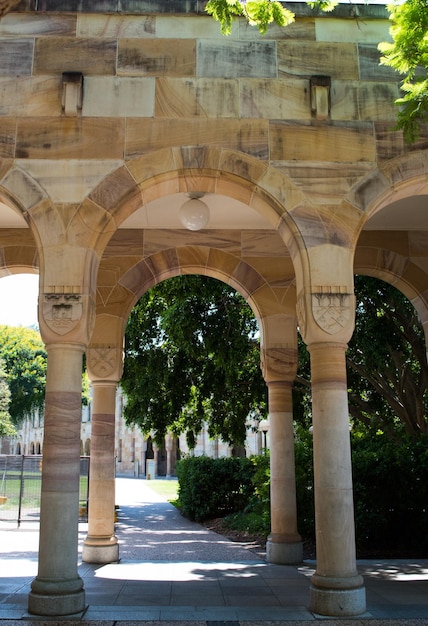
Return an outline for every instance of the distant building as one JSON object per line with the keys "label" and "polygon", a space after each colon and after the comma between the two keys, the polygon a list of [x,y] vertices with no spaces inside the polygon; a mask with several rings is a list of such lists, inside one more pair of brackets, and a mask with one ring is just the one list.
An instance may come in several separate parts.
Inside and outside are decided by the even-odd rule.
{"label": "distant building", "polygon": [[[119,387],[116,399],[116,421],[115,444],[116,471],[117,475],[149,477],[153,478],[157,476],[174,476],[176,463],[182,455],[191,453],[187,445],[185,435],[178,438],[168,434],[162,447],[157,447],[150,435],[143,435],[138,427],[128,427],[125,423],[123,416],[123,397]],[[30,455],[43,453],[43,436],[44,430],[43,417],[36,413],[24,420],[15,438],[0,438],[0,454]],[[232,456],[240,453],[218,439],[210,439],[205,427],[198,437],[196,446],[192,453],[196,456],[206,455],[214,458]],[[90,456],[91,450],[91,405],[83,407],[82,412],[81,435],[81,456]],[[257,420],[249,426],[245,450],[245,455],[257,454],[261,452],[263,447],[262,434],[257,428]]]}

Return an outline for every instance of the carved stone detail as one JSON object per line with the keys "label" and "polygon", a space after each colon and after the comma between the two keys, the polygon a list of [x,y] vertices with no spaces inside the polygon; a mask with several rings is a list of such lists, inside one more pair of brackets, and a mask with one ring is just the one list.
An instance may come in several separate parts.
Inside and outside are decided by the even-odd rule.
{"label": "carved stone detail", "polygon": [[88,366],[94,376],[101,378],[105,378],[111,375],[115,370],[117,366],[117,347],[109,345],[95,345],[90,348],[88,356]]}
{"label": "carved stone detail", "polygon": [[59,335],[64,335],[76,328],[82,318],[83,308],[82,295],[71,290],[70,292],[64,293],[52,292],[44,293],[43,300],[43,318],[47,326],[54,332]]}
{"label": "carved stone detail", "polygon": [[331,335],[336,334],[346,328],[352,323],[355,310],[355,297],[344,287],[319,287],[311,296],[312,313],[315,321],[321,329]]}
{"label": "carved stone detail", "polygon": [[297,349],[293,346],[286,347],[282,346],[278,347],[273,346],[261,349],[261,368],[263,376],[266,382],[294,380],[297,369]]}

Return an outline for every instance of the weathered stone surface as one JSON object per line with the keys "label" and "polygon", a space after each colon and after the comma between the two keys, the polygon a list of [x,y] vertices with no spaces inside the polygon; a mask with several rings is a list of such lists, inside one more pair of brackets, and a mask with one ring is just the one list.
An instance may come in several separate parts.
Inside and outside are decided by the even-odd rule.
{"label": "weathered stone surface", "polygon": [[311,113],[308,80],[289,78],[285,80],[269,79],[240,79],[240,108],[242,117],[254,118],[258,117],[272,119],[311,119]]}
{"label": "weathered stone surface", "polygon": [[0,16],[4,15],[13,9],[18,4],[20,0],[0,0]]}
{"label": "weathered stone surface", "polygon": [[392,83],[376,81],[333,81],[331,93],[331,118],[334,120],[360,120],[364,121],[371,120],[395,120],[397,111],[394,103],[396,98],[399,96],[398,85]]}
{"label": "weathered stone surface", "polygon": [[68,15],[41,15],[12,13],[7,15],[0,20],[0,37],[9,36],[16,36],[20,37],[25,36],[56,35],[75,35],[76,31],[76,16]]}
{"label": "weathered stone surface", "polygon": [[333,79],[348,80],[357,80],[359,76],[358,59],[356,53],[356,44],[350,43],[341,43],[294,41],[277,41],[278,71],[280,76],[294,76],[309,77],[313,75],[327,75]]}
{"label": "weathered stone surface", "polygon": [[380,162],[386,161],[404,153],[409,153],[428,149],[428,125],[422,125],[420,129],[420,134],[418,139],[412,144],[407,144],[404,140],[402,131],[395,130],[395,125],[394,121],[388,122],[375,122],[377,160]]}
{"label": "weathered stone surface", "polygon": [[239,84],[237,79],[224,80],[218,79],[187,79],[159,78],[156,83],[156,108],[155,113],[156,117],[177,118],[208,117],[215,117],[238,118],[240,114],[239,103]]}
{"label": "weathered stone surface", "polygon": [[48,76],[34,77],[7,77],[0,78],[0,115],[23,117],[34,116],[41,116],[45,117],[49,116],[56,117],[61,114],[61,98],[60,81],[58,77],[53,78]]}
{"label": "weathered stone surface", "polygon": [[[377,43],[390,40],[390,35],[389,31],[391,23],[388,19],[380,20],[359,19],[358,15],[351,19],[342,21],[339,29],[337,26],[337,19],[324,14],[324,16],[319,16],[315,21],[316,41],[335,42],[356,42]],[[361,4],[357,10],[360,11]]]}
{"label": "weathered stone surface", "polygon": [[2,118],[0,125],[0,157],[5,158],[13,158],[15,155],[16,129],[16,120],[12,118]]}
{"label": "weathered stone surface", "polygon": [[12,168],[2,180],[2,186],[12,194],[12,196],[16,198],[24,209],[29,209],[35,206],[41,202],[45,196],[44,192],[34,179],[31,178],[28,174],[17,168]]}
{"label": "weathered stone surface", "polygon": [[89,39],[81,38],[77,39],[52,37],[40,37],[36,41],[34,64],[34,74],[62,73],[69,71],[81,72],[85,75],[108,75],[115,74],[116,66],[116,39]]}
{"label": "weathered stone surface", "polygon": [[129,119],[126,126],[126,158],[171,146],[182,146],[199,144],[233,148],[262,159],[268,158],[268,125],[266,120],[229,120],[197,119],[191,120],[169,119],[161,120]]}
{"label": "weathered stone surface", "polygon": [[38,5],[38,11],[71,12],[83,12],[87,13],[96,12],[118,12],[118,0],[39,0]]}
{"label": "weathered stone surface", "polygon": [[226,78],[243,77],[276,78],[277,74],[275,42],[271,41],[256,41],[250,42],[231,40],[224,40],[220,42],[205,39],[197,41],[197,76]]}
{"label": "weathered stone surface", "polygon": [[176,38],[185,39],[189,38],[194,39],[199,38],[203,34],[204,38],[224,40],[224,37],[221,32],[218,22],[214,21],[209,15],[199,15],[195,16],[189,15],[184,19],[177,20],[177,16],[156,15],[156,36],[159,38]]}
{"label": "weathered stone surface", "polygon": [[118,64],[117,71],[118,75],[173,76],[194,76],[196,64],[195,42],[191,40],[166,40],[144,39],[140,40],[132,39],[120,39],[118,50]]}
{"label": "weathered stone surface", "polygon": [[[81,161],[72,159],[39,160],[25,159],[17,159],[17,164],[39,182],[55,203],[80,203],[100,181],[107,175],[120,167],[122,161],[98,160],[91,160],[85,159]],[[56,176],[51,176],[54,170]]]}
{"label": "weathered stone surface", "polygon": [[122,38],[141,38],[155,36],[156,18],[153,16],[130,16],[79,14],[77,17],[77,36],[82,37]]}
{"label": "weathered stone surface", "polygon": [[124,13],[189,13],[196,13],[198,9],[198,4],[197,0],[118,0],[118,6],[119,10]]}
{"label": "weathered stone surface", "polygon": [[390,120],[393,124],[396,120],[397,108],[394,101],[400,96],[398,84],[384,83],[377,81],[370,83],[360,83],[358,93],[359,119],[365,121],[371,120],[376,121],[381,120],[385,121]]}
{"label": "weathered stone surface", "polygon": [[381,53],[378,49],[376,44],[371,45],[365,44],[358,44],[358,52],[360,68],[360,76],[361,80],[368,80],[385,82],[389,80],[397,84],[400,80],[400,76],[393,68],[380,64]]}
{"label": "weathered stone surface", "polygon": [[123,157],[124,125],[124,120],[107,118],[97,119],[64,118],[55,120],[34,118],[18,120],[17,129],[17,147],[16,154],[17,158],[48,159],[56,158],[63,159],[67,158],[96,159],[119,159]]}
{"label": "weathered stone surface", "polygon": [[280,163],[275,166],[293,181],[303,192],[306,198],[313,204],[328,204],[332,206],[336,203],[340,203],[343,197],[349,192],[353,185],[373,168],[371,163],[339,163],[335,162],[331,163],[314,163],[291,161]]}
{"label": "weathered stone surface", "polygon": [[290,124],[271,121],[270,126],[271,150],[271,158],[276,161],[296,159],[306,161],[327,161],[352,162],[356,160],[375,162],[375,146],[372,125],[368,123],[350,124],[319,125],[303,124]]}
{"label": "weathered stone surface", "polygon": [[17,76],[30,75],[32,71],[34,40],[31,39],[22,39],[18,38],[13,40],[2,38],[0,41],[0,76]]}
{"label": "weathered stone surface", "polygon": [[249,25],[247,21],[243,19],[239,21],[239,39],[244,40],[264,40],[268,39],[279,40],[298,39],[311,40],[315,40],[316,36],[316,32],[315,28],[316,22],[314,18],[306,18],[294,22],[285,27],[280,27],[273,24],[269,25],[268,33],[264,35],[259,34],[256,27]]}
{"label": "weathered stone surface", "polygon": [[[85,79],[84,84],[84,98],[82,115],[90,117],[153,117],[155,107],[155,79],[146,77],[99,77],[92,76]],[[99,94],[103,94],[101,100]]]}

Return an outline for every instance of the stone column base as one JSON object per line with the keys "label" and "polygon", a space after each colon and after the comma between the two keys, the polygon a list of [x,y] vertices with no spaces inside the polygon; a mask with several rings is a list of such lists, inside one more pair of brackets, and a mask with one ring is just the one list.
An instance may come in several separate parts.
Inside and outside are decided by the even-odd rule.
{"label": "stone column base", "polygon": [[85,540],[82,550],[82,561],[87,563],[104,564],[119,562],[119,545],[115,536],[110,542],[97,542],[90,539]]}
{"label": "stone column base", "polygon": [[324,616],[339,617],[350,617],[364,614],[366,610],[366,599],[365,588],[361,587],[354,589],[324,589],[311,586],[310,591],[310,610],[314,613]]}
{"label": "stone column base", "polygon": [[292,542],[276,542],[269,538],[268,538],[266,546],[266,558],[267,562],[282,565],[294,565],[302,562],[303,558],[303,546],[302,541]]}
{"label": "stone column base", "polygon": [[55,582],[36,578],[32,584],[32,590],[29,595],[28,606],[29,613],[42,616],[69,616],[78,614],[82,612],[86,609],[85,594],[82,580],[79,576],[76,580],[70,581]]}

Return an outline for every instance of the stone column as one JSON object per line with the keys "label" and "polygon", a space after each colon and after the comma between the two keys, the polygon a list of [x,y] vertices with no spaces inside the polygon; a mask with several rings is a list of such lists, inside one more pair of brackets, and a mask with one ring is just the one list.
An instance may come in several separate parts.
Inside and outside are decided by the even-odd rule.
{"label": "stone column", "polygon": [[166,460],[166,476],[167,478],[172,476],[172,456],[174,439],[171,433],[168,433],[165,438]]}
{"label": "stone column", "polygon": [[114,532],[115,506],[115,423],[117,400],[117,383],[122,374],[123,360],[122,340],[124,321],[118,318],[98,316],[87,355],[87,368],[93,391],[93,402],[90,471],[88,513],[88,534],[84,542],[82,556],[83,562],[104,563],[117,562],[119,558],[119,545]]}
{"label": "stone column", "polygon": [[311,609],[315,612],[326,615],[357,615],[365,612],[365,594],[362,577],[358,574],[356,565],[352,477],[345,356],[346,345],[338,343],[327,343],[310,344],[313,413],[314,466],[317,568],[312,580],[311,595]]}
{"label": "stone column", "polygon": [[153,479],[157,478],[159,469],[158,465],[159,459],[159,450],[157,444],[153,441],[152,445],[153,445],[154,458],[155,468],[155,472],[151,479]]}
{"label": "stone column", "polygon": [[292,403],[292,383],[288,381],[277,381],[268,383],[269,395],[269,426],[271,446],[270,452],[271,492],[271,531],[267,543],[267,558],[268,562],[280,564],[292,564],[301,563],[303,556],[302,541],[297,529],[297,517],[295,471],[294,439]]}
{"label": "stone column", "polygon": [[119,545],[114,532],[115,494],[115,460],[114,456],[115,430],[116,383],[111,381],[93,381],[92,385],[93,393],[93,401],[92,424],[88,512],[88,534],[83,544],[82,561],[92,563],[111,563],[119,560]]}
{"label": "stone column", "polygon": [[296,487],[294,460],[294,440],[292,388],[297,369],[297,323],[293,309],[295,302],[294,296],[288,309],[263,320],[263,334],[264,342],[261,348],[261,367],[269,392],[270,475],[271,530],[266,547],[266,554],[268,562],[288,565],[301,562],[303,554],[302,541],[297,529]]}
{"label": "stone column", "polygon": [[337,286],[324,285],[303,294],[298,303],[300,329],[311,354],[311,372],[314,451],[314,478],[317,567],[312,579],[310,607],[314,613],[331,616],[355,616],[365,612],[365,591],[362,577],[358,574],[356,566],[355,539],[349,422],[345,353],[348,341],[352,334],[354,326],[355,302],[351,279],[349,285]]}
{"label": "stone column", "polygon": [[85,597],[82,580],[77,572],[80,462],[81,393],[82,387],[82,359],[85,346],[66,342],[46,345],[48,357],[46,388],[40,524],[38,576],[32,582],[28,605],[29,612],[37,615],[60,616],[75,614],[85,610]]}

